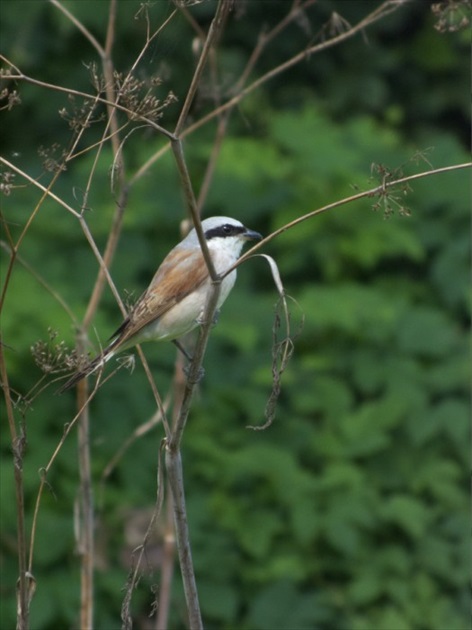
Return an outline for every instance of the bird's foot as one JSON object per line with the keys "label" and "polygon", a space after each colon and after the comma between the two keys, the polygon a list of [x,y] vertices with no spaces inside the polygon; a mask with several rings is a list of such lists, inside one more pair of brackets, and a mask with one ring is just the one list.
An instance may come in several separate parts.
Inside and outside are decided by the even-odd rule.
{"label": "bird's foot", "polygon": [[[189,362],[187,366],[183,367],[184,374],[186,375],[188,381],[192,383],[192,384],[196,384],[202,380],[205,374],[204,368],[200,366],[196,375],[197,376],[192,376],[191,373],[193,358],[186,350],[183,346],[178,340],[173,340],[174,345],[179,349]],[[192,380],[189,379],[192,378]]]}
{"label": "bird's foot", "polygon": [[189,365],[183,368],[183,370],[189,383],[194,385],[199,383],[204,377],[205,376],[205,372],[204,367],[200,366],[196,375],[192,375],[192,367],[193,366]]}
{"label": "bird's foot", "polygon": [[212,326],[215,326],[218,322],[220,314],[220,309],[216,309],[213,315],[212,322]]}
{"label": "bird's foot", "polygon": [[[220,309],[216,309],[213,315],[211,325],[214,326],[218,323],[220,313]],[[202,312],[199,316],[196,321],[198,325],[201,325],[205,323],[204,318],[204,313]]]}

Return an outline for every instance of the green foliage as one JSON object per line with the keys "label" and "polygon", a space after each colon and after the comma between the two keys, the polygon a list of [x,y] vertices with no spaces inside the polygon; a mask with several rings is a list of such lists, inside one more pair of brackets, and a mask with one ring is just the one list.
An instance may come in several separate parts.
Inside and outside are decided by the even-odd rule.
{"label": "green foliage", "polygon": [[[203,380],[184,436],[184,456],[191,540],[206,628],[404,630],[468,628],[465,532],[469,379],[468,322],[470,316],[468,183],[464,171],[434,176],[392,193],[389,219],[371,197],[320,215],[272,240],[266,251],[276,259],[288,293],[296,299],[292,321],[305,320],[284,380],[274,425],[262,432],[245,428],[264,424],[264,408],[271,389],[271,343],[276,293],[265,261],[253,259],[239,269],[239,280],[211,336]],[[462,44],[460,34],[438,34],[429,13],[418,2],[370,33],[368,47],[362,37],[308,60],[244,100],[223,144],[204,213],[234,215],[265,234],[310,211],[380,183],[374,164],[403,174],[466,161]],[[28,402],[28,393],[42,375],[29,349],[51,329],[73,346],[74,321],[53,293],[58,293],[80,322],[99,268],[76,220],[50,200],[42,205],[20,248],[2,312],[2,333],[19,424],[24,421],[28,444],[24,464],[28,532],[41,475],[74,411],[73,396],[53,396],[54,384]],[[129,512],[153,505],[161,426],[129,447],[105,481],[102,472],[134,429],[154,413],[153,399],[140,365],[131,376],[121,369],[92,402],[92,450],[100,555],[96,585],[96,628],[117,627],[131,553],[125,538]],[[75,434],[71,432],[51,469],[40,507],[33,569],[38,585],[31,612],[32,628],[73,627],[77,622],[79,579],[73,516],[78,482]],[[136,298],[177,236],[184,208],[173,161],[168,154],[130,192],[124,232],[111,273],[121,293],[131,288]],[[77,31],[43,4],[32,2],[30,20],[20,19],[16,2],[4,12],[10,29],[18,25],[17,40],[7,40],[9,54],[33,73],[46,67],[48,79],[86,90],[91,49],[77,49]],[[70,132],[52,104],[25,85],[24,112],[36,112],[6,131],[6,144],[29,173],[42,172],[37,150],[47,129],[62,142]],[[12,455],[5,440],[0,461],[2,602],[0,627],[14,627],[17,571]],[[158,60],[171,64],[169,85],[183,97],[190,67],[187,24],[181,18],[148,55],[150,67]],[[94,177],[86,221],[102,249],[109,231],[115,200],[109,182],[112,155],[105,150]],[[271,25],[284,3],[276,3],[270,16],[260,3],[249,3],[251,14],[237,22],[222,50],[231,72],[240,67],[257,40],[261,16]],[[119,2],[120,64],[128,68],[138,53],[144,23],[132,20],[140,4]],[[17,239],[40,198],[35,189],[26,186],[5,197],[2,212]],[[73,162],[53,191],[77,208],[93,163],[91,156]],[[197,189],[212,147],[212,134],[205,128],[186,140],[187,157]],[[164,345],[144,347],[160,391],[166,392],[172,377],[174,348]],[[89,343],[97,349],[122,320],[110,292],[105,294]],[[134,135],[125,146],[126,159],[137,168],[156,150],[153,137]],[[105,6],[80,0],[67,5],[94,30],[103,29]],[[150,570],[143,578],[134,603],[137,618],[150,613],[150,589],[160,578]],[[296,26],[260,64],[272,67],[296,44],[302,30]],[[185,628],[180,577],[176,572],[170,628]],[[349,21],[364,14],[365,3],[342,3]],[[198,16],[205,22],[212,3],[202,3]],[[2,281],[10,256],[1,248]],[[403,205],[412,211],[410,218],[398,212]],[[319,21],[329,8],[320,5]]]}

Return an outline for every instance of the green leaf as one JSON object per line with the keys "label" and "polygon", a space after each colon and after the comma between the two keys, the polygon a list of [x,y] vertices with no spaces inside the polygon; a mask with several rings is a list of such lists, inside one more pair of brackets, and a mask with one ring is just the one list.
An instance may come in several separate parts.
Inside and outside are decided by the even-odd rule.
{"label": "green leaf", "polygon": [[409,353],[417,353],[422,356],[434,358],[446,355],[459,343],[459,335],[452,321],[443,312],[425,307],[418,307],[404,314],[399,322],[396,336],[399,349]]}
{"label": "green leaf", "polygon": [[431,517],[425,505],[417,499],[406,495],[398,494],[387,499],[381,507],[379,511],[382,519],[388,523],[394,524],[414,539],[418,539],[424,534],[431,519]]}

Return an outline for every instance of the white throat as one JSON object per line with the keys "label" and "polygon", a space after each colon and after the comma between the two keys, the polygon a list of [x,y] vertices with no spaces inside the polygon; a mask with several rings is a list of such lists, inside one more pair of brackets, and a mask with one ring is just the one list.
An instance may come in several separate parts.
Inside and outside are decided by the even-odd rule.
{"label": "white throat", "polygon": [[242,239],[235,237],[230,237],[226,238],[221,238],[213,239],[208,242],[208,247],[215,269],[216,273],[221,274],[225,272],[229,268],[238,260],[244,243]]}

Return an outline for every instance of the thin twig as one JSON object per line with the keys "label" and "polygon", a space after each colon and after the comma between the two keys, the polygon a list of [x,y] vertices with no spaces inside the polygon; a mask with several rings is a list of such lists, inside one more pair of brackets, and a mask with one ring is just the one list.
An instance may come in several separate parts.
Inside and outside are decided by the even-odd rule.
{"label": "thin twig", "polygon": [[[21,256],[17,254],[16,256],[16,260],[23,268],[27,270],[30,275],[56,300],[74,323],[74,325],[78,326],[78,321],[74,313],[64,299],[61,294],[56,291],[44,278],[41,274]],[[11,245],[5,242],[0,240],[0,247],[5,251],[12,255]]]}
{"label": "thin twig", "polygon": [[210,187],[213,176],[217,165],[217,161],[225,138],[232,110],[228,110],[219,117],[215,137],[210,156],[208,161],[199,192],[197,202],[197,207],[200,214],[205,203]]}
{"label": "thin twig", "polygon": [[281,227],[270,234],[256,244],[238,259],[236,263],[225,272],[224,276],[227,275],[269,242],[284,232],[303,222],[323,213],[338,207],[354,202],[363,198],[374,197],[379,194],[383,194],[385,190],[409,182],[431,176],[472,167],[472,162],[458,164],[437,168],[397,179],[389,182],[384,182],[380,185],[371,189],[356,194],[331,203],[307,213],[297,218]]}
{"label": "thin twig", "polygon": [[146,550],[146,546],[149,539],[154,530],[155,524],[161,513],[164,496],[163,481],[163,467],[161,461],[162,450],[164,447],[164,441],[162,441],[158,453],[156,493],[156,502],[155,507],[141,545],[135,550],[137,552],[137,559],[128,580],[125,591],[125,596],[123,600],[121,613],[123,630],[132,630],[131,603],[131,598],[139,579],[140,573],[140,567]]}
{"label": "thin twig", "polygon": [[37,526],[38,525],[39,509],[44,489],[47,484],[47,475],[62,448],[65,441],[78,421],[83,411],[95,394],[98,388],[99,382],[97,381],[93,390],[71,421],[65,425],[63,433],[50,458],[46,466],[41,469],[40,474],[41,479],[40,484],[36,498],[32,521],[28,561],[28,571],[32,573],[33,560]]}
{"label": "thin twig", "polygon": [[[117,109],[132,116],[136,115],[128,108],[111,100],[78,90],[48,83],[34,78],[24,74],[5,57],[0,54],[0,59],[15,69],[18,74],[10,74],[2,76],[4,80],[23,81],[27,83],[55,91],[65,93],[69,95],[80,97],[91,101],[97,99],[98,102],[107,106],[115,107]],[[139,115],[139,120],[146,123],[158,132],[164,135],[171,141],[174,137],[172,133],[152,120],[143,115]]]}
{"label": "thin twig", "polygon": [[194,98],[211,49],[222,30],[224,23],[232,4],[232,0],[219,0],[215,14],[210,26],[199,60],[190,85],[178,120],[174,132],[174,137],[179,137],[186,122],[187,116]]}
{"label": "thin twig", "polygon": [[78,30],[82,33],[95,49],[101,58],[105,56],[105,51],[103,48],[93,35],[66,7],[57,0],[48,0],[53,5],[59,10],[68,18],[70,22],[76,26]]}
{"label": "thin twig", "polygon": [[[30,215],[17,240],[14,247],[14,253],[15,257],[19,250],[22,243],[28,231],[37,215],[45,200],[49,194],[53,186],[56,182],[59,176],[61,171],[57,170],[47,187],[42,187],[43,193]],[[8,162],[2,158],[0,158],[3,162],[7,164]]]}
{"label": "thin twig", "polygon": [[187,203],[189,212],[192,218],[193,224],[196,231],[203,256],[211,278],[215,280],[218,276],[215,270],[213,262],[211,258],[206,240],[202,228],[196,200],[184,155],[181,141],[177,139],[172,142],[173,151],[180,177],[181,183]]}
{"label": "thin twig", "polygon": [[[116,452],[102,471],[100,483],[103,493],[103,490],[105,483],[116,467],[118,463],[123,457],[124,453],[128,450],[135,441],[147,434],[154,428],[161,423],[163,418],[161,409],[157,409],[149,420],[136,427]],[[170,401],[168,396],[163,405],[165,410],[168,408]]]}
{"label": "thin twig", "polygon": [[23,461],[23,455],[26,444],[26,439],[23,431],[18,435],[16,428],[7,368],[3,350],[4,346],[0,333],[0,376],[5,399],[6,413],[8,421],[13,452],[13,461],[16,501],[17,529],[18,563],[19,578],[17,584],[17,630],[27,630],[29,626],[29,608],[27,562],[27,549],[24,502]]}
{"label": "thin twig", "polygon": [[14,171],[25,179],[30,183],[37,187],[42,191],[46,193],[48,197],[49,197],[63,207],[77,218],[80,218],[80,213],[79,213],[62,199],[50,190],[50,187],[46,187],[23,170],[13,164],[2,156],[0,156],[0,162],[4,164],[7,168]]}
{"label": "thin twig", "polygon": [[234,87],[234,93],[239,92],[244,86],[253,69],[266,47],[298,16],[311,5],[317,2],[317,0],[306,0],[300,4],[299,0],[293,0],[292,6],[286,15],[268,32],[263,31],[260,35],[257,43],[240,77]]}

